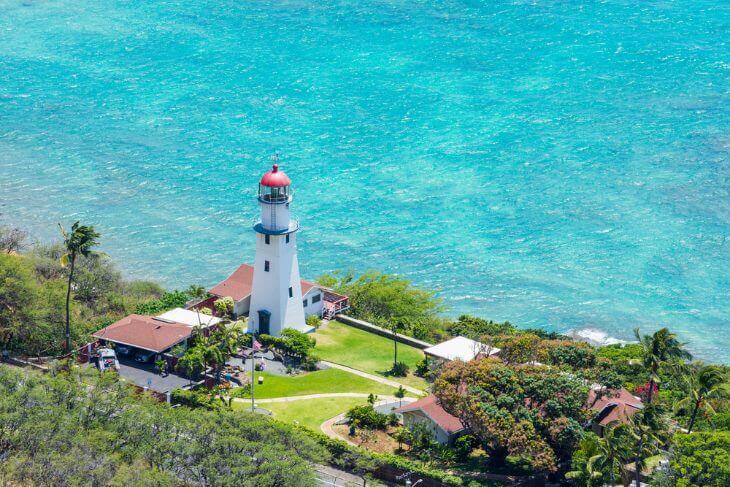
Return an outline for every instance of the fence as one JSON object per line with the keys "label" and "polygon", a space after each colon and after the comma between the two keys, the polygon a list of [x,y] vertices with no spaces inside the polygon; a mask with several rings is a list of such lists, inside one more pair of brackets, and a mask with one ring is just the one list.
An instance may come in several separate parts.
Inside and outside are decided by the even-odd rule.
{"label": "fence", "polygon": [[[334,318],[338,321],[344,324],[366,331],[391,339],[393,338],[393,333],[389,330],[383,328],[368,322],[353,318],[347,315],[339,314]],[[432,346],[433,344],[413,338],[409,336],[400,334],[396,334],[397,341],[423,350]]]}

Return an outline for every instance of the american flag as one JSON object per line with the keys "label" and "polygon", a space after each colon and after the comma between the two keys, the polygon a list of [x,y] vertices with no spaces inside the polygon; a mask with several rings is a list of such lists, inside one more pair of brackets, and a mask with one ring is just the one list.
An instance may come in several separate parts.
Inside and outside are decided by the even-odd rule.
{"label": "american flag", "polygon": [[255,338],[253,341],[253,349],[254,351],[258,351],[261,350],[261,345]]}

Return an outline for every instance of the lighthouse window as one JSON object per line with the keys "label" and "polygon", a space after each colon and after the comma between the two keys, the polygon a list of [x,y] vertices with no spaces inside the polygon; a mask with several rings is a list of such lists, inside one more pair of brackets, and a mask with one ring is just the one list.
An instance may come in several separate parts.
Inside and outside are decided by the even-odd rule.
{"label": "lighthouse window", "polygon": [[267,245],[270,244],[270,235],[266,234],[265,237],[265,242]]}
{"label": "lighthouse window", "polygon": [[308,305],[308,301],[309,300],[305,299],[303,301],[303,307],[307,307]]}
{"label": "lighthouse window", "polygon": [[270,263],[269,261],[265,261],[265,263],[264,268],[265,272],[269,272],[270,268]]}
{"label": "lighthouse window", "polygon": [[312,303],[315,303],[320,301],[321,297],[320,293],[312,296]]}
{"label": "lighthouse window", "polygon": [[289,296],[290,298],[293,297],[293,288],[291,287],[289,287],[288,292],[289,292]]}
{"label": "lighthouse window", "polygon": [[286,243],[289,243],[290,241],[290,236],[288,233],[286,236]]}

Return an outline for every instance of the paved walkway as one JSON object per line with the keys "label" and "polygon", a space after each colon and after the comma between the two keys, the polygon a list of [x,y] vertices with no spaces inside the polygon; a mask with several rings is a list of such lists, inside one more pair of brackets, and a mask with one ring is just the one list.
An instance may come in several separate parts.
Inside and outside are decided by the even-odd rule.
{"label": "paved walkway", "polygon": [[[334,431],[333,426],[345,418],[345,412],[338,415],[323,422],[320,428],[325,434],[331,438],[341,440],[353,446],[358,446],[346,437],[340,435]],[[404,398],[402,399],[385,397],[385,399],[375,403],[376,410],[380,406],[395,402],[402,402],[404,405],[415,401],[417,399],[409,398]]]}
{"label": "paved walkway", "polygon": [[[366,393],[323,393],[321,394],[315,394],[292,396],[273,398],[264,398],[255,400],[255,404],[264,403],[282,403],[289,402],[322,398],[350,397],[351,398],[366,398],[370,395]],[[249,398],[233,398],[233,402],[245,402],[250,403],[251,399]],[[399,399],[392,396],[378,396],[383,398],[390,402],[398,401]]]}
{"label": "paved walkway", "polygon": [[347,438],[338,434],[333,430],[333,426],[340,421],[345,418],[345,412],[334,417],[329,419],[322,424],[319,429],[329,437],[335,439],[344,441],[349,444],[353,446],[358,446]]}
{"label": "paved walkway", "polygon": [[346,366],[328,361],[321,361],[321,363],[329,367],[340,369],[365,378],[393,387],[397,388],[402,385],[405,390],[418,396],[424,395],[425,391],[409,386],[400,383],[389,379]]}

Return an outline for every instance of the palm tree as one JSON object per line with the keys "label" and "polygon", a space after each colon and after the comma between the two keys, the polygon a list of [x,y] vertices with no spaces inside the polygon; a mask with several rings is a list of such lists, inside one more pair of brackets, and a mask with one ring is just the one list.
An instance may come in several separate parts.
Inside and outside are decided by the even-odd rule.
{"label": "palm tree", "polygon": [[403,406],[402,405],[402,399],[406,396],[406,392],[402,385],[400,385],[398,389],[395,391],[394,396],[399,399],[399,407]]}
{"label": "palm tree", "polygon": [[641,336],[638,328],[635,329],[635,335],[641,346],[642,346],[643,362],[644,367],[648,370],[650,375],[649,388],[647,396],[647,403],[651,403],[655,386],[660,382],[658,372],[660,365],[669,361],[686,359],[691,361],[692,355],[683,349],[683,344],[679,342],[676,335],[672,333],[666,327],[657,331],[652,335],[647,335]]}
{"label": "palm tree", "polygon": [[[636,486],[640,485],[641,472],[645,465],[645,459],[653,453],[653,446],[660,441],[656,434],[659,428],[657,424],[658,417],[657,415],[658,411],[650,404],[645,407],[641,413],[637,413],[629,419],[629,431],[631,435],[637,442],[637,448],[634,456],[635,480]],[[647,438],[650,441],[646,442]]]}
{"label": "palm tree", "polygon": [[[639,329],[635,328],[635,335],[642,348],[642,364],[648,370],[650,377],[647,395],[647,407],[651,406],[655,386],[660,382],[659,369],[661,365],[670,361],[681,360],[691,360],[691,354],[683,349],[683,344],[678,340],[676,335],[672,333],[666,327],[657,331],[652,335],[641,335]],[[637,487],[640,483],[641,463],[645,437],[654,433],[653,429],[645,420],[649,410],[645,410],[641,420],[646,424],[635,422],[635,430],[634,434],[638,440],[638,445],[635,462],[636,468],[635,478]]]}
{"label": "palm tree", "polygon": [[201,299],[207,296],[207,292],[204,286],[197,285],[190,285],[186,291],[189,296],[196,299]]}
{"label": "palm tree", "polygon": [[64,240],[64,246],[67,252],[60,259],[61,265],[69,268],[66,302],[65,331],[65,350],[68,354],[71,348],[70,333],[70,300],[76,260],[79,254],[85,257],[88,257],[94,254],[91,249],[98,244],[97,240],[101,235],[95,231],[93,226],[80,225],[78,221],[72,225],[70,232],[67,232],[59,223],[59,227]]}
{"label": "palm tree", "polygon": [[[192,299],[200,301],[208,295],[206,290],[203,286],[197,285],[190,285],[186,292]],[[202,326],[200,315],[200,309],[197,303],[195,306],[195,310],[197,314],[198,322],[198,326]]]}
{"label": "palm tree", "polygon": [[392,333],[394,345],[394,355],[393,370],[395,371],[397,367],[398,360],[397,359],[397,345],[398,341],[397,336],[398,332],[403,330],[405,327],[403,322],[398,320],[393,322],[390,326],[390,330]]}
{"label": "palm tree", "polygon": [[687,396],[676,404],[675,409],[679,409],[691,407],[691,415],[688,426],[688,433],[690,433],[694,425],[698,411],[702,409],[714,414],[714,410],[708,400],[727,396],[727,392],[725,386],[727,379],[724,372],[720,367],[713,365],[704,365],[700,364],[699,368],[691,368],[685,371],[683,375],[687,386]]}
{"label": "palm tree", "polygon": [[617,434],[616,423],[615,421],[604,430],[604,436],[597,441],[596,448],[596,453],[588,459],[586,470],[590,478],[597,479],[601,477],[603,472],[608,470],[610,477],[611,486],[615,485],[614,479],[616,470],[622,472],[626,453],[628,450],[625,437]]}

